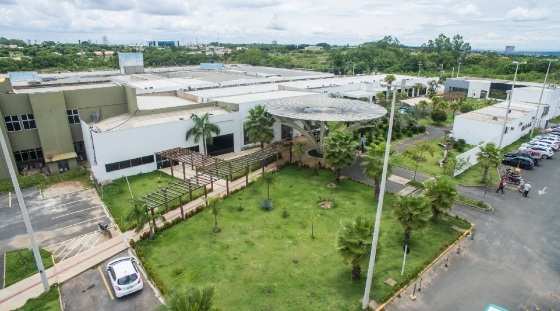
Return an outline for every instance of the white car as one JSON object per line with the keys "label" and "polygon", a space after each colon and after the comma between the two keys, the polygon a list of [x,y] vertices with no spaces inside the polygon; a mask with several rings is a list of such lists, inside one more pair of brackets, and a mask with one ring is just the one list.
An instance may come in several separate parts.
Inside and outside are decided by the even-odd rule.
{"label": "white car", "polygon": [[558,144],[552,142],[541,140],[535,140],[531,141],[527,144],[534,146],[539,146],[552,149],[553,151],[557,151],[558,149]]}
{"label": "white car", "polygon": [[143,289],[143,282],[135,259],[131,257],[120,257],[108,263],[106,269],[116,297],[120,298]]}
{"label": "white car", "polygon": [[547,158],[551,158],[554,154],[554,152],[549,148],[540,146],[530,145],[523,144],[519,149],[519,151],[528,151],[532,153],[533,154],[537,155],[537,157],[543,159]]}

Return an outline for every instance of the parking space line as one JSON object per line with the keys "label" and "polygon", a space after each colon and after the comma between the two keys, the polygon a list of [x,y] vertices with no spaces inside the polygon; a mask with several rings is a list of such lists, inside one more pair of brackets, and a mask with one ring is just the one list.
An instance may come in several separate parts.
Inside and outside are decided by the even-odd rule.
{"label": "parking space line", "polygon": [[55,207],[66,206],[66,205],[70,205],[80,202],[84,201],[88,201],[91,199],[87,198],[86,199],[82,199],[68,202],[59,204],[56,204]]}
{"label": "parking space line", "polygon": [[94,207],[83,208],[85,209],[78,210],[64,214],[56,216],[51,218],[53,220],[68,216],[79,213],[83,212],[88,210],[95,209],[99,208],[101,206],[92,206]]}
{"label": "parking space line", "polygon": [[101,266],[98,266],[98,270],[100,274],[104,285],[109,295],[111,300],[114,300],[114,297],[111,288],[109,286],[108,281],[107,281],[105,276],[103,272],[102,271]]}
{"label": "parking space line", "polygon": [[62,230],[78,225],[89,222],[97,220],[102,218],[106,218],[106,216],[104,215],[102,216],[96,217],[94,218],[79,222],[63,227],[56,229],[57,230]]}

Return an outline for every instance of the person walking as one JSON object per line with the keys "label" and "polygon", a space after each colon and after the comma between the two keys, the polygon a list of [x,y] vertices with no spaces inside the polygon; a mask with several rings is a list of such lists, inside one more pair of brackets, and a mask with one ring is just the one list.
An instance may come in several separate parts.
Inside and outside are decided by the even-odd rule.
{"label": "person walking", "polygon": [[529,183],[525,183],[523,186],[523,195],[524,197],[528,197],[528,195],[532,187]]}
{"label": "person walking", "polygon": [[503,194],[504,194],[505,182],[505,177],[501,177],[500,181],[498,185],[498,187],[496,191],[496,193],[502,192],[500,193]]}

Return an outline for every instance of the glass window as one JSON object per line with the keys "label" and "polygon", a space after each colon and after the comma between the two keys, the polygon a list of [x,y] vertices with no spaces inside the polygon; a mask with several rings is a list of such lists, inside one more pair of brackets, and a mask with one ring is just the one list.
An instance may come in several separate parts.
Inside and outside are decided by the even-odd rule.
{"label": "glass window", "polygon": [[24,129],[34,129],[36,128],[36,124],[34,119],[34,115],[32,114],[25,114],[20,116],[21,118],[21,124],[22,124]]}
{"label": "glass window", "polygon": [[7,116],[5,117],[5,121],[6,127],[9,132],[19,131],[23,128],[21,128],[21,124],[18,116],[14,115],[15,116]]}
{"label": "glass window", "polygon": [[142,163],[144,164],[153,163],[154,161],[154,157],[155,156],[152,155],[148,156],[142,157]]}
{"label": "glass window", "polygon": [[68,111],[67,109],[67,114],[68,120],[70,124],[79,124],[80,122],[79,112],[78,109],[69,109]]}

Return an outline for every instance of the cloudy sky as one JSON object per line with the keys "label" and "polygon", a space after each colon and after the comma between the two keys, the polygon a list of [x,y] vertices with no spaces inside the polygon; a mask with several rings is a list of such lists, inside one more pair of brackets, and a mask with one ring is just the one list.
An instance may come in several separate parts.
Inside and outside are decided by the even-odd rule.
{"label": "cloudy sky", "polygon": [[452,34],[460,33],[477,49],[502,49],[506,45],[513,44],[519,50],[560,50],[560,0],[554,0],[392,0],[214,0],[0,0],[0,36],[34,40],[76,41],[85,40],[100,41],[104,34],[112,43],[141,43],[153,39],[168,39],[186,42],[206,42],[215,41],[241,43],[248,42],[311,43],[326,42],[340,44],[352,44],[380,39],[385,35],[395,35],[405,44],[418,45],[440,33]]}

